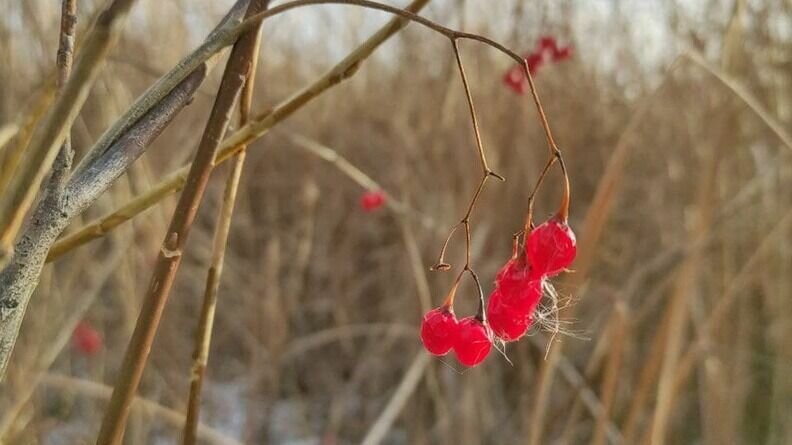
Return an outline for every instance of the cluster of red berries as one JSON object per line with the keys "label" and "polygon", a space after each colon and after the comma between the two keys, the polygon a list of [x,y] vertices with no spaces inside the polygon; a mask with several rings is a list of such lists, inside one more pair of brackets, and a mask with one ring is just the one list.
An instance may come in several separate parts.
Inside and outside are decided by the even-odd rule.
{"label": "cluster of red berries", "polygon": [[[540,67],[548,61],[555,62],[563,61],[570,58],[572,54],[572,50],[570,46],[559,46],[555,38],[548,36],[544,36],[538,41],[537,48],[533,51],[523,56],[528,66],[529,72],[533,75],[537,73]],[[504,84],[513,91],[518,94],[524,94],[528,88],[528,83],[523,73],[523,66],[517,65],[508,70],[505,74],[503,80]]]}
{"label": "cluster of red berries", "polygon": [[72,337],[72,344],[77,351],[83,355],[88,356],[92,356],[98,353],[101,349],[103,345],[103,340],[101,335],[88,321],[81,321],[74,329]]}
{"label": "cluster of red berries", "polygon": [[459,362],[465,366],[472,367],[482,362],[490,351],[495,337],[505,342],[516,341],[526,333],[533,320],[533,314],[541,299],[544,280],[565,270],[574,260],[576,253],[576,237],[563,216],[555,216],[532,230],[526,237],[525,248],[516,250],[513,256],[502,268],[496,277],[495,288],[489,296],[486,313],[457,320],[453,311],[453,294],[443,305],[428,312],[424,316],[421,328],[421,339],[426,349],[433,355],[443,356],[453,349]]}
{"label": "cluster of red berries", "polygon": [[382,207],[385,203],[386,198],[384,192],[377,190],[369,190],[364,192],[360,199],[360,206],[363,211],[368,212],[373,212],[377,210]]}

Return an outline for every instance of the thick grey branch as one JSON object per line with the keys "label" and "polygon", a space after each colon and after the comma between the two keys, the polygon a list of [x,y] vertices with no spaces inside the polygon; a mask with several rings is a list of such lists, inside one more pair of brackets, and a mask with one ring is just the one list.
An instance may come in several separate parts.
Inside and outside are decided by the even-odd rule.
{"label": "thick grey branch", "polygon": [[198,70],[183,81],[154,108],[145,115],[108,149],[107,156],[97,158],[96,170],[91,169],[73,177],[68,183],[61,194],[53,193],[45,194],[34,209],[32,216],[14,250],[14,254],[7,267],[0,272],[0,379],[4,375],[28,304],[37,285],[49,249],[72,218],[80,213],[98,197],[144,150],[168,124],[182,108],[188,104],[206,74],[206,68]]}
{"label": "thick grey branch", "polygon": [[74,214],[79,214],[99,197],[116,179],[124,173],[137,158],[143,154],[149,144],[169,123],[175,116],[191,99],[193,95],[207,75],[207,65],[202,65],[185,79],[152,110],[145,115],[100,156],[93,161],[85,170],[75,173],[66,188],[65,194],[69,202],[70,209]]}
{"label": "thick grey branch", "polygon": [[213,65],[222,53],[222,49],[232,44],[240,33],[239,28],[247,8],[248,0],[238,0],[229,12],[198,48],[179,62],[176,66],[150,86],[110,128],[106,130],[81,161],[75,170],[76,174],[89,167],[97,157],[103,155],[116,140],[132,125],[154,106],[182,80],[203,65]]}

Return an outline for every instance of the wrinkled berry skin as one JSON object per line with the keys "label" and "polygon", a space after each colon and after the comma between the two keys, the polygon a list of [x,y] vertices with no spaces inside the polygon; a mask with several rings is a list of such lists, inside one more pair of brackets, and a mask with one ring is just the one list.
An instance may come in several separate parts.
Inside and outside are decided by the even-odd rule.
{"label": "wrinkled berry skin", "polygon": [[454,346],[454,351],[459,362],[466,367],[472,367],[477,365],[485,359],[491,350],[492,344],[491,340],[486,328],[481,321],[474,317],[467,317],[459,321],[459,327],[457,339]]}
{"label": "wrinkled berry skin", "polygon": [[488,299],[487,314],[489,324],[495,335],[505,341],[516,341],[526,333],[531,323],[531,316],[542,297],[542,281],[527,263],[524,258],[517,258],[509,261],[498,273],[496,277],[496,287]]}
{"label": "wrinkled berry skin", "polygon": [[570,227],[558,218],[554,217],[534,229],[529,236],[526,243],[526,250],[527,256],[533,268],[533,273],[545,276],[552,276],[561,272],[571,265],[576,255],[576,238]]}
{"label": "wrinkled berry skin", "polygon": [[[507,262],[496,275],[495,284],[502,294],[510,299],[520,296],[529,299],[525,303],[530,303],[531,298],[536,298],[537,303],[541,295],[541,280],[543,276],[527,264],[524,260],[516,259],[512,259]],[[522,294],[531,290],[531,294],[523,295]]]}
{"label": "wrinkled berry skin", "polygon": [[509,305],[507,300],[497,289],[490,295],[487,306],[487,318],[491,329],[496,336],[506,342],[513,342],[524,336],[531,324],[531,311],[522,310]]}
{"label": "wrinkled berry skin", "polygon": [[434,355],[441,356],[447,354],[454,346],[457,338],[459,327],[457,319],[451,310],[445,307],[438,307],[426,313],[423,318],[420,335],[423,343],[427,351]]}

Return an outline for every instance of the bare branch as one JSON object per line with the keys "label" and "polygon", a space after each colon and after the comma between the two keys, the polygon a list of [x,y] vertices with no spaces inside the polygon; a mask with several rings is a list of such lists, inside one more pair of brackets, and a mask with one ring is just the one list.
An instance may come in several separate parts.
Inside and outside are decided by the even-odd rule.
{"label": "bare branch", "polygon": [[[4,375],[27,307],[38,282],[40,274],[50,247],[72,218],[78,214],[102,193],[123,170],[120,162],[108,163],[108,171],[97,177],[81,176],[72,178],[64,189],[63,195],[48,194],[37,204],[29,223],[17,244],[9,265],[0,272],[0,376]],[[184,81],[157,107],[153,109],[114,144],[112,153],[141,152],[167,125],[177,112],[187,104],[203,77],[197,73]]]}
{"label": "bare branch", "polygon": [[8,190],[0,200],[0,268],[9,259],[11,247],[26,215],[31,206],[43,180],[50,170],[56,156],[81,108],[109,50],[114,44],[120,32],[120,26],[135,0],[113,0],[99,16],[88,35],[75,65],[73,74],[69,79],[42,122],[33,133],[25,158],[13,179]]}
{"label": "bare branch", "polygon": [[[273,109],[254,119],[226,138],[220,146],[215,163],[218,164],[227,160],[240,150],[244,146],[265,135],[273,127],[329,89],[354,75],[361,63],[367,58],[384,42],[409,23],[404,18],[394,18],[337,64],[331,68],[315,81],[274,107]],[[56,243],[48,261],[52,261],[69,251],[101,236],[179,190],[184,186],[190,166],[184,166],[167,175],[164,179],[142,194],[134,198],[114,211],[80,228]],[[425,6],[429,0],[414,0],[405,10],[416,12]]]}
{"label": "bare branch", "polygon": [[[246,146],[235,157],[232,168],[228,173],[222,202],[214,234],[211,262],[207,272],[206,283],[193,353],[193,363],[190,373],[190,387],[185,425],[183,432],[183,445],[193,445],[197,444],[201,401],[201,394],[208,361],[214,323],[215,312],[224,264],[225,254],[237,194],[246,156]],[[256,32],[255,41],[250,49],[251,61],[240,97],[239,116],[240,125],[246,124],[249,119],[255,82],[255,75],[261,43],[261,32]],[[260,9],[267,9],[270,0],[261,0]]]}
{"label": "bare branch", "polygon": [[[117,445],[122,441],[131,405],[140,382],[164,307],[167,301],[196,214],[215,164],[216,153],[228,127],[232,111],[252,64],[253,54],[256,48],[258,29],[252,29],[239,37],[231,53],[212,109],[188,176],[186,186],[178,202],[161,248],[137,322],[122,363],[121,371],[102,422],[96,445]],[[257,13],[266,6],[266,0],[252,0],[248,6],[246,16]]]}

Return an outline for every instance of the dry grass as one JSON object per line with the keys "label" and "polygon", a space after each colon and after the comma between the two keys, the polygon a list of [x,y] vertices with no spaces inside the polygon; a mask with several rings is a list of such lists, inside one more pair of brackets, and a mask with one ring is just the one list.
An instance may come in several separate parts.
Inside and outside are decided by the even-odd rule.
{"label": "dry grass", "polygon": [[[531,49],[539,35],[549,33],[576,46],[570,61],[541,68],[535,80],[572,180],[571,226],[577,231],[581,251],[573,272],[555,281],[564,306],[558,315],[565,331],[546,349],[553,332],[533,329],[531,338],[505,348],[512,365],[495,353],[481,367],[461,373],[441,360],[424,360],[416,328],[423,310],[442,301],[455,273],[429,272],[446,234],[466,209],[481,172],[465,98],[448,41],[413,25],[380,48],[351,79],[332,87],[249,146],[229,236],[206,375],[198,438],[206,443],[383,443],[392,444],[631,443],[792,444],[792,227],[789,210],[792,203],[792,50],[788,2],[711,2],[674,8],[674,1],[620,2],[607,14],[584,2],[433,0],[423,14],[440,23],[494,37],[514,50]],[[0,444],[93,443],[110,387],[114,384],[182,180],[131,211],[127,206],[193,157],[223,70],[215,70],[193,101],[135,165],[65,233],[81,247],[55,251],[31,303],[7,379],[0,387]],[[488,291],[495,272],[511,253],[511,235],[523,225],[528,195],[548,154],[543,133],[531,100],[513,95],[500,81],[511,61],[484,46],[464,41],[461,47],[490,167],[508,181],[487,183],[472,219],[472,260]],[[212,177],[197,218],[131,414],[126,444],[178,441],[188,398],[194,337],[228,165],[221,165]],[[78,160],[139,94],[200,41],[231,2],[138,1],[70,133]],[[0,188],[6,186],[22,145],[50,102],[59,17],[55,2],[0,0]],[[325,6],[265,22],[251,116],[259,116],[314,80],[385,22],[383,13]],[[84,357],[69,345],[70,331],[83,318],[102,331],[106,345],[98,356]],[[537,219],[554,212],[562,189],[554,169],[536,203]],[[373,214],[359,210],[358,199],[365,187],[386,190],[390,205]],[[478,303],[475,289],[465,280],[457,297],[457,314],[473,314]],[[78,1],[78,43],[91,16],[104,2]],[[85,237],[68,234],[116,210],[126,208]],[[651,52],[645,14],[652,13],[663,51]],[[448,261],[461,267],[466,257],[461,241],[449,249]]]}

